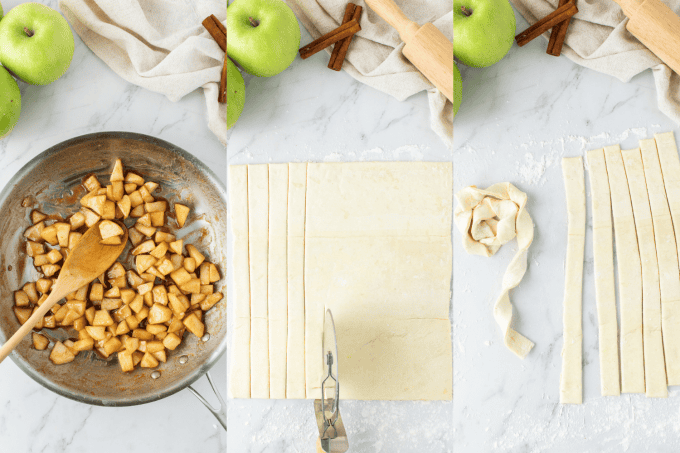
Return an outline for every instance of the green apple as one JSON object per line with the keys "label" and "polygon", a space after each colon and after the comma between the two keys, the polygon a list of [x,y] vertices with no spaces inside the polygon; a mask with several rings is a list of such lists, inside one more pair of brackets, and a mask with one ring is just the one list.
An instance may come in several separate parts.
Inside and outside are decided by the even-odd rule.
{"label": "green apple", "polygon": [[2,19],[3,15],[3,9],[1,3],[0,5],[0,20]]}
{"label": "green apple", "polygon": [[454,75],[453,79],[454,83],[453,108],[453,113],[455,117],[460,107],[462,100],[462,78],[459,69],[454,64]]}
{"label": "green apple", "polygon": [[245,101],[245,86],[243,78],[239,71],[231,60],[228,59],[227,64],[227,129],[230,129],[237,121],[243,109]]}
{"label": "green apple", "polygon": [[0,67],[0,138],[2,138],[10,132],[18,121],[20,115],[21,105],[21,97],[19,88],[17,83],[5,68]]}
{"label": "green apple", "polygon": [[262,77],[267,77],[275,75],[286,69],[293,61],[297,54],[301,37],[298,22],[292,10],[281,0],[237,0],[230,4],[227,10],[227,22],[226,27],[228,31],[227,50],[228,55],[242,67],[248,73]]}
{"label": "green apple", "polygon": [[56,11],[44,5],[36,3],[25,3],[12,8],[0,22],[0,63],[25,82],[36,85],[45,85],[53,82],[63,75],[71,63],[74,51],[74,38],[67,21]]}
{"label": "green apple", "polygon": [[475,67],[487,67],[501,60],[509,51],[513,43],[516,27],[514,12],[508,0],[453,0],[453,11],[454,55],[464,64]]}

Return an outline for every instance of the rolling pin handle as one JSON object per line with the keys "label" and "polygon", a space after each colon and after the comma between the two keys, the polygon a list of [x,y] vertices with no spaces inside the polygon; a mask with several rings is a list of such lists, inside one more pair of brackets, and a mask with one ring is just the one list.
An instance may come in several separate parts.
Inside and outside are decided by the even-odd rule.
{"label": "rolling pin handle", "polygon": [[394,2],[393,0],[366,0],[367,5],[393,27],[398,31],[401,38],[405,43],[409,43],[421,27],[418,24],[408,19],[408,18]]}
{"label": "rolling pin handle", "polygon": [[645,0],[614,0],[614,2],[618,4],[621,8],[625,15],[630,18],[632,14],[633,16],[640,8]]}

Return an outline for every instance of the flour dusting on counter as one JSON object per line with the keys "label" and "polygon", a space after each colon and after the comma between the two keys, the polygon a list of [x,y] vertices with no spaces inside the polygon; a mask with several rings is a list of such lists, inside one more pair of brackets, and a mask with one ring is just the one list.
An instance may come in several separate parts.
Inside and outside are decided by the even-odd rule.
{"label": "flour dusting on counter", "polygon": [[381,148],[374,148],[357,152],[354,151],[344,152],[333,151],[322,158],[323,162],[365,161],[422,161],[425,155],[424,152],[430,148],[425,145],[404,145],[390,151],[386,151]]}
{"label": "flour dusting on counter", "polygon": [[323,161],[326,162],[341,162],[342,160],[342,155],[338,153],[334,152],[333,152],[324,157]]}
{"label": "flour dusting on counter", "polygon": [[[670,390],[668,399],[649,399],[641,395],[623,395],[617,398],[599,397],[591,397],[581,405],[561,405],[549,398],[550,403],[544,405],[540,414],[530,414],[520,408],[512,411],[508,416],[507,423],[502,433],[497,433],[491,444],[496,451],[524,451],[528,452],[563,451],[566,446],[583,441],[585,431],[591,441],[597,441],[600,451],[627,452],[632,444],[639,445],[641,440],[659,436],[666,436],[668,451],[677,451],[680,447],[680,412],[666,403],[678,395],[677,390]],[[664,413],[663,422],[651,425],[646,423],[652,413]],[[590,414],[605,414],[593,419]],[[625,434],[621,435],[621,427]]]}
{"label": "flour dusting on counter", "polygon": [[[396,451],[414,452],[421,451],[451,453],[452,435],[450,428],[452,421],[452,406],[450,401],[365,401],[341,400],[340,409],[347,433],[351,451],[370,451],[376,453]],[[236,439],[242,436],[239,428],[252,424],[251,435],[247,438],[248,452],[302,452],[311,451],[318,435],[312,400],[249,400],[246,404],[241,400],[230,400],[228,406],[230,431]],[[394,430],[394,426],[406,424],[410,425],[410,430]],[[241,418],[231,417],[237,412]]]}
{"label": "flour dusting on counter", "polygon": [[[618,144],[632,137],[636,140],[646,138],[651,138],[656,131],[650,131],[645,127],[627,129],[616,135],[604,132],[588,137],[584,136],[570,135],[550,140],[538,141],[531,139],[527,142],[514,146],[515,149],[528,151],[524,154],[524,159],[515,162],[516,167],[515,173],[523,184],[534,186],[543,186],[546,181],[545,174],[547,170],[558,165],[562,157],[580,154],[584,155],[589,150],[610,145]],[[660,125],[653,125],[654,128],[660,128]]]}

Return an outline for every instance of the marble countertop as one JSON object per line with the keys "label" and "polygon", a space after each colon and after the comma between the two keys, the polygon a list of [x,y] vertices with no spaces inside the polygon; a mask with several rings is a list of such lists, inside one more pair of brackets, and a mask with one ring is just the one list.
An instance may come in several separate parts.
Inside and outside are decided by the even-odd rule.
{"label": "marble countertop", "polygon": [[[203,93],[195,91],[177,103],[172,103],[163,96],[140,88],[121,79],[84,45],[74,33],[76,45],[74,58],[66,74],[56,82],[42,87],[20,83],[22,106],[20,121],[10,136],[0,141],[0,190],[21,167],[42,151],[65,140],[85,134],[103,131],[125,131],[151,135],[172,143],[194,154],[225,180],[226,155],[223,146],[208,128]],[[29,378],[9,359],[0,363],[0,450],[10,452],[166,452],[224,452],[226,447],[226,433],[210,413],[187,389],[157,402],[135,407],[117,408],[97,407],[75,402],[54,394]],[[212,369],[211,373],[221,393],[226,396],[226,359],[224,355]],[[202,378],[194,385],[211,403],[218,403],[206,379]],[[2,0],[5,13],[24,0]],[[52,8],[58,9],[58,0],[42,1]]]}
{"label": "marble countertop", "polygon": [[[344,72],[335,72],[327,68],[329,54],[322,52],[304,61],[297,58],[287,70],[273,78],[259,78],[246,75],[246,104],[240,119],[228,133],[227,158],[229,164],[307,161],[317,162],[344,161],[386,161],[401,160],[450,161],[452,153],[430,128],[427,98],[424,92],[401,102],[356,81]],[[370,453],[389,452],[415,453],[428,452],[437,453],[452,452],[452,402],[407,402],[341,401],[341,411],[348,433],[351,453]],[[243,453],[294,453],[311,451],[318,435],[312,402],[299,400],[229,400],[227,401],[228,427],[227,451]],[[303,44],[311,41],[310,35],[301,27]]]}
{"label": "marble countertop", "polygon": [[[455,124],[454,153],[454,191],[469,185],[483,187],[508,180],[528,194],[528,209],[534,220],[536,235],[529,252],[529,267],[523,281],[510,295],[515,307],[516,329],[537,344],[524,361],[505,349],[491,310],[500,289],[502,276],[517,247],[514,240],[492,258],[467,255],[462,247],[460,234],[454,234],[454,450],[461,452],[573,452],[578,451],[621,452],[667,452],[680,450],[680,415],[678,411],[679,389],[671,386],[668,399],[648,399],[643,395],[623,395],[619,397],[601,397],[593,271],[592,236],[589,228],[586,245],[583,302],[584,404],[579,406],[559,404],[559,380],[561,369],[563,283],[566,248],[566,207],[560,162],[562,157],[581,156],[588,150],[619,143],[625,149],[637,147],[638,139],[652,137],[655,132],[675,131],[678,126],[658,111],[651,70],[639,75],[626,84],[605,75],[577,66],[565,57],[556,58],[545,54],[547,41],[542,37],[522,48],[515,46],[501,62],[484,70],[460,66],[464,82],[464,100]],[[529,25],[517,14],[518,31]],[[590,203],[588,199],[588,217],[590,225]]]}

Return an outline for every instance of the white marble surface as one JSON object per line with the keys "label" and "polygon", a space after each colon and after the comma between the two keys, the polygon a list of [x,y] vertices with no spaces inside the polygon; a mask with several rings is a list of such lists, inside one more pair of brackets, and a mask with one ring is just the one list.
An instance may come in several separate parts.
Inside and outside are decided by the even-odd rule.
{"label": "white marble surface", "polygon": [[[510,180],[529,195],[528,209],[536,226],[536,237],[529,251],[529,270],[519,287],[510,293],[517,313],[516,329],[537,343],[534,349],[523,362],[505,349],[491,309],[499,291],[503,272],[517,248],[514,240],[492,258],[465,255],[458,232],[454,238],[454,450],[461,452],[643,452],[667,452],[680,450],[679,390],[671,387],[669,399],[651,400],[642,395],[600,397],[596,310],[594,296],[592,236],[588,229],[584,281],[584,404],[580,406],[559,406],[562,336],[562,306],[566,236],[566,207],[560,163],[561,157],[578,156],[605,145],[620,143],[623,149],[637,147],[638,139],[652,137],[654,132],[677,130],[678,126],[658,112],[652,75],[649,71],[626,83],[575,65],[565,57],[555,58],[545,54],[547,40],[540,38],[522,48],[514,46],[506,58],[489,69],[473,69],[460,65],[464,82],[464,100],[455,124],[454,155],[454,190],[473,184],[481,187]],[[517,14],[518,31],[527,27],[527,22]]]}
{"label": "white marble surface", "polygon": [[[73,62],[65,75],[51,85],[40,87],[21,83],[22,109],[20,121],[10,136],[0,142],[0,190],[13,174],[32,158],[44,150],[65,140],[85,134],[102,131],[127,131],[151,135],[173,143],[195,155],[226,180],[226,156],[224,148],[208,129],[203,94],[196,90],[178,103],[169,102],[164,96],[141,89],[122,80],[85,46],[75,34],[76,47]],[[4,452],[184,452],[224,452],[227,435],[214,418],[190,392],[186,390],[160,401],[140,406],[124,408],[108,408],[91,406],[75,402],[52,393],[26,376],[10,359],[0,363],[0,450]],[[222,394],[226,396],[226,359],[223,355],[211,372]],[[195,386],[212,402],[216,403],[206,379],[202,378]],[[2,0],[3,7],[6,12],[23,0]],[[56,9],[57,0],[42,2]]]}
{"label": "white marble surface", "polygon": [[[246,76],[246,106],[240,119],[228,133],[228,164],[310,161],[360,161],[403,160],[446,161],[451,159],[451,152],[430,129],[427,99],[424,91],[402,103],[357,82],[343,72],[338,73],[327,69],[329,55],[322,52],[305,61],[297,58],[287,70],[271,79]],[[410,402],[342,401],[341,411],[348,433],[351,453],[401,452],[406,453],[437,453],[452,452],[452,402]],[[318,435],[311,401],[289,400],[236,400],[228,399],[228,452],[287,453],[310,452]],[[309,35],[302,27],[302,44],[312,41]]]}

